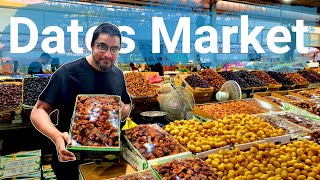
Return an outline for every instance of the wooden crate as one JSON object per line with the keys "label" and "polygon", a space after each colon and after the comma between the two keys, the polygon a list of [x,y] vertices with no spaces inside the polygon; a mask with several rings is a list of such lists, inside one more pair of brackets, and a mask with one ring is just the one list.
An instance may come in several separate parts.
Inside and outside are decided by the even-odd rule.
{"label": "wooden crate", "polygon": [[[184,87],[193,94],[194,98],[196,103],[207,102],[209,102],[213,93],[214,89],[213,87],[207,88],[198,88],[200,87],[192,88],[183,78],[182,87]],[[196,75],[200,77],[197,73]]]}
{"label": "wooden crate", "polygon": [[310,83],[305,83],[303,84],[297,84],[295,87],[295,89],[308,88],[309,84]]}
{"label": "wooden crate", "polygon": [[271,95],[282,99],[283,100],[287,102],[292,101],[290,98],[285,97],[285,95],[292,95],[302,99],[308,99],[305,97],[295,93],[296,92],[301,91],[299,90],[292,90],[290,91],[278,91],[272,92],[272,94]]}
{"label": "wooden crate", "polygon": [[279,91],[282,86],[283,85],[279,84],[281,85],[271,84],[269,85],[268,86],[267,92],[268,91]]}
{"label": "wooden crate", "polygon": [[255,94],[254,92],[253,98],[256,98],[266,102],[274,106],[280,106],[280,105],[273,102],[263,97],[267,96],[271,96],[272,93],[270,92],[256,92]]}
{"label": "wooden crate", "polygon": [[177,87],[181,87],[184,79],[188,76],[192,74],[190,73],[180,73],[176,75],[175,80],[175,86]]}

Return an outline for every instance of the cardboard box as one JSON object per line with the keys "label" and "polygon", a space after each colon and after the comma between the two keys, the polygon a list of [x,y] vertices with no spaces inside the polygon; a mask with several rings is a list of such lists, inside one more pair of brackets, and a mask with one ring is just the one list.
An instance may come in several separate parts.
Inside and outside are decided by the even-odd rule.
{"label": "cardboard box", "polygon": [[[27,174],[24,174],[17,176],[12,177],[12,180],[19,180],[17,179],[26,180],[41,180],[41,172],[39,171],[36,172]],[[11,179],[10,177],[9,179]]]}
{"label": "cardboard box", "polygon": [[0,164],[9,162],[21,160],[26,159],[30,159],[30,158],[34,160],[35,161],[40,161],[41,154],[41,150],[37,150],[33,151],[24,151],[8,155],[2,156],[0,156]]}
{"label": "cardboard box", "polygon": [[8,169],[0,170],[0,178],[9,178],[15,176],[21,175],[23,174],[27,174],[35,172],[40,171],[40,167],[42,167],[38,164],[30,164],[30,165],[19,167],[12,169]]}
{"label": "cardboard box", "polygon": [[29,166],[40,164],[41,162],[41,158],[37,156],[32,157],[24,158],[12,161],[8,159],[4,159],[0,158],[4,161],[0,163],[0,170],[4,170],[13,169],[24,166],[31,165]]}
{"label": "cardboard box", "polygon": [[99,164],[93,163],[89,163],[80,165],[79,168],[79,178],[82,180],[98,180],[112,178],[136,172],[131,166],[122,159],[120,162],[103,162]]}

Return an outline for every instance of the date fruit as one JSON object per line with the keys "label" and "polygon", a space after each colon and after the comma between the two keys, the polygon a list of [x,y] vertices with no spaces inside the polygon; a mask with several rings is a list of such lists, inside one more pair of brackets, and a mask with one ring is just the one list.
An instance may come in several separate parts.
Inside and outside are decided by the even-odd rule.
{"label": "date fruit", "polygon": [[84,146],[119,146],[119,134],[120,134],[118,125],[119,119],[119,98],[110,96],[79,96],[76,103],[76,111],[71,133],[73,140],[80,144]]}
{"label": "date fruit", "polygon": [[48,77],[36,77],[34,78],[26,78],[24,79],[23,92],[23,104],[31,106],[33,106],[36,104],[36,100],[37,102],[39,96],[47,85],[49,81],[50,78]]}
{"label": "date fruit", "polygon": [[12,110],[20,105],[22,100],[22,87],[21,85],[13,84],[0,84],[0,111]]}
{"label": "date fruit", "polygon": [[126,130],[125,133],[126,136],[136,149],[140,152],[142,156],[148,160],[158,158],[165,156],[181,153],[186,151],[176,140],[160,128],[160,127],[153,125],[145,124],[147,125],[139,125],[133,128]]}
{"label": "date fruit", "polygon": [[209,88],[211,87],[210,84],[199,76],[194,74],[190,75],[185,78],[185,80],[192,88],[200,87],[198,88]]}

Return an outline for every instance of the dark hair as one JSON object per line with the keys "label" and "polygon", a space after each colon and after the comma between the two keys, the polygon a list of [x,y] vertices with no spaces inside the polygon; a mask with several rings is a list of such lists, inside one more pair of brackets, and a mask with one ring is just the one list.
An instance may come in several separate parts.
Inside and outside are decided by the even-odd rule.
{"label": "dark hair", "polygon": [[51,59],[51,56],[47,53],[42,53],[40,57],[41,58]]}
{"label": "dark hair", "polygon": [[99,25],[95,30],[93,34],[92,41],[91,40],[91,45],[92,47],[95,41],[99,36],[100,34],[104,33],[108,34],[112,36],[118,36],[120,39],[120,46],[121,44],[121,35],[120,31],[117,26],[113,25],[115,24],[107,23],[103,23]]}
{"label": "dark hair", "polygon": [[134,68],[134,63],[132,62],[129,64],[131,68]]}

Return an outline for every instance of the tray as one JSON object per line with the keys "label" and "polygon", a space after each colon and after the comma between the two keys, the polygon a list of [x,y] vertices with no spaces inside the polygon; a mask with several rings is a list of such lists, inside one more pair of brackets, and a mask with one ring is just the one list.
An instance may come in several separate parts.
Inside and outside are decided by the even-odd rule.
{"label": "tray", "polygon": [[[147,160],[132,143],[127,137],[128,136],[124,136],[124,141],[122,151],[122,155],[125,160],[130,163],[130,165],[134,168],[138,170],[142,170],[149,169],[151,164],[152,165],[153,165],[170,161],[173,159],[178,158],[188,157],[192,156],[192,153],[187,150],[186,148],[179,144],[179,142],[157,125],[156,124],[152,124],[148,126],[152,127],[150,128],[154,127],[157,131],[176,142],[180,147],[180,148],[185,151],[176,154],[164,156],[158,158],[152,159]],[[147,147],[151,150],[153,146],[154,147],[152,143]]]}
{"label": "tray", "polygon": [[[120,143],[121,145],[120,136],[120,105],[121,97],[116,95],[96,94],[81,94],[76,97],[76,102],[74,107],[74,111],[71,122],[69,131],[70,139],[72,139],[72,144],[68,145],[67,149],[74,151],[77,158],[82,159],[96,159],[105,158],[111,160],[119,159],[120,151]],[[111,112],[107,109],[109,105],[101,106],[101,99],[97,100],[91,100],[89,109],[85,109],[91,112],[86,115],[88,119],[85,118],[81,120],[81,114],[78,114],[77,109],[77,105],[79,102],[80,98],[102,98],[104,101],[104,98],[112,98],[113,101],[116,101],[113,104],[117,105],[119,109],[114,111],[108,118],[108,124],[103,122],[103,126],[97,125],[102,123],[104,113],[109,113]],[[77,130],[84,133],[87,133],[85,143],[90,144],[92,143],[94,145],[81,145],[73,138],[75,130],[73,128],[76,124],[77,122],[79,125]],[[105,146],[98,146],[92,138],[96,139],[100,142],[105,144]],[[84,128],[80,127],[81,123]],[[110,138],[111,135],[116,137]],[[84,138],[80,139],[84,142]],[[110,121],[110,117],[114,117],[111,119]],[[89,128],[85,126],[91,126]],[[108,132],[110,134],[104,134]],[[109,127],[104,127],[107,125]],[[115,143],[118,141],[118,144]],[[114,107],[110,107],[111,109]],[[109,132],[112,130],[113,132]],[[79,120],[76,119],[79,118]]]}

